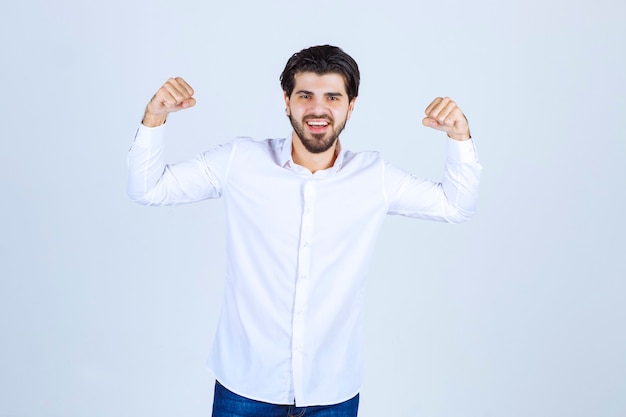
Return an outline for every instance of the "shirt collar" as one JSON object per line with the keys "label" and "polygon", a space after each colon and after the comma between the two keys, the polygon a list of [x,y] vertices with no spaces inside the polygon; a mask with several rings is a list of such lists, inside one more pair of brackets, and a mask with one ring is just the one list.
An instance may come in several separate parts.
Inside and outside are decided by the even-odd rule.
{"label": "shirt collar", "polygon": [[[283,144],[280,153],[280,159],[279,159],[281,167],[288,168],[292,167],[297,164],[295,164],[292,159],[292,136],[290,135],[283,140]],[[340,139],[337,139],[337,143],[336,152],[337,156],[333,166],[324,171],[332,173],[336,172],[341,169],[342,165],[343,165],[345,152],[343,151]]]}

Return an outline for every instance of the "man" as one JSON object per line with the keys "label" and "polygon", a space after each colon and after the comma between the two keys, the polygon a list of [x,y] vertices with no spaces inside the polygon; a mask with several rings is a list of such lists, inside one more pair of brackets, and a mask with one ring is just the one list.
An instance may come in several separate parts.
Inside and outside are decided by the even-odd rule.
{"label": "man", "polygon": [[427,108],[423,124],[448,134],[448,158],[441,183],[416,178],[385,162],[376,152],[353,153],[342,148],[339,137],[354,108],[360,77],[357,63],[339,48],[326,45],[304,49],[290,58],[280,78],[286,107],[293,130],[291,138],[266,140],[238,139],[179,164],[167,165],[162,161],[165,122],[169,113],[194,106],[193,89],[181,78],[169,79],[149,102],[129,155],[129,197],[144,205],[166,205],[223,197],[226,210],[227,232],[227,266],[224,302],[208,367],[216,377],[213,417],[306,415],[311,416],[356,416],[362,375],[361,335],[365,278],[377,234],[386,214],[399,214],[416,218],[453,222],[467,221],[475,210],[480,169],[465,116],[450,98],[436,98]]}

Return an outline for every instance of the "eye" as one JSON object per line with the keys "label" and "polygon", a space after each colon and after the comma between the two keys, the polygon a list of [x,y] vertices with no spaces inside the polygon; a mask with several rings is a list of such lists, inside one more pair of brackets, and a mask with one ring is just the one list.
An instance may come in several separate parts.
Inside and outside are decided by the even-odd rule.
{"label": "eye", "polygon": [[302,99],[309,99],[310,97],[310,95],[306,94],[301,94],[300,97]]}

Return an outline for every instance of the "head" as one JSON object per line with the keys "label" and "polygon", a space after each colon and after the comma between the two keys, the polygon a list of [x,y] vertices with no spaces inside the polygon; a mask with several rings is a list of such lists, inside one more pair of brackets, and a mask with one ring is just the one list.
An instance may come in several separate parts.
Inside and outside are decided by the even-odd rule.
{"label": "head", "polygon": [[280,77],[281,85],[283,89],[287,113],[296,135],[309,152],[320,153],[332,148],[350,116],[358,93],[360,78],[358,67],[355,61],[338,47],[326,45],[307,48],[295,54],[289,59],[285,68]]}
{"label": "head", "polygon": [[335,46],[324,45],[311,47],[294,54],[288,61],[280,77],[281,87],[287,96],[291,96],[295,83],[295,74],[302,72],[311,72],[320,75],[331,73],[335,73],[340,75],[344,78],[345,88],[350,102],[357,97],[360,83],[360,73],[356,61],[341,49]]}

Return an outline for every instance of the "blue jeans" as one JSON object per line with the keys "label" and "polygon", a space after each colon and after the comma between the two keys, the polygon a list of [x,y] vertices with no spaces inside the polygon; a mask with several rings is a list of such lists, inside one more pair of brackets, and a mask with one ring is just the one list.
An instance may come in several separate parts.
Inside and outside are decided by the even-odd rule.
{"label": "blue jeans", "polygon": [[212,417],[356,417],[358,412],[359,396],[358,394],[351,399],[335,405],[321,406],[297,407],[293,405],[277,405],[249,399],[238,395],[230,391],[216,381],[213,408],[213,412]]}

